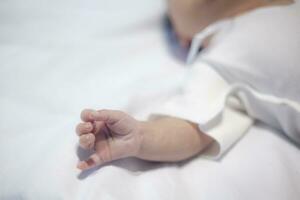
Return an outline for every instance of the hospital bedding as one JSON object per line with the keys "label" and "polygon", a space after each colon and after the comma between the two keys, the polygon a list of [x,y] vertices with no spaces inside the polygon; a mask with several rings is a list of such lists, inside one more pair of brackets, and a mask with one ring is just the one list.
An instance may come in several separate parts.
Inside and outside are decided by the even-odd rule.
{"label": "hospital bedding", "polygon": [[75,168],[78,158],[83,158],[89,153],[77,148],[77,138],[74,129],[79,120],[80,109],[88,107],[122,109],[134,114],[150,102],[158,101],[160,97],[173,91],[184,81],[188,69],[174,59],[167,49],[161,27],[161,18],[165,8],[161,1],[142,1],[132,0],[124,2],[116,1],[71,1],[67,0],[43,1],[33,0],[29,1],[12,0],[0,2],[0,108],[1,114],[0,131],[0,199],[211,199],[300,199],[300,148],[293,144],[278,131],[259,123],[254,124],[245,136],[219,161],[204,159],[199,156],[188,161],[177,163],[156,163],[143,161],[132,158],[120,160],[96,169],[81,173]]}

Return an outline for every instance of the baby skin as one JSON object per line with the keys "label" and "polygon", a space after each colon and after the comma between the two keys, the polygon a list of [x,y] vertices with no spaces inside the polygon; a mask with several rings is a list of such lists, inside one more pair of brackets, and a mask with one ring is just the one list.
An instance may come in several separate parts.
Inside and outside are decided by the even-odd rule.
{"label": "baby skin", "polygon": [[145,160],[156,161],[165,161],[172,162],[184,160],[193,156],[199,153],[212,143],[213,139],[201,132],[197,125],[188,121],[177,118],[169,117],[162,117],[149,121],[139,121],[124,112],[116,110],[98,110],[84,109],[81,114],[81,120],[84,122],[77,124],[76,131],[79,137],[79,143],[82,148],[87,149],[93,149],[94,152],[87,160],[78,162],[77,169],[84,170],[115,160],[128,157],[134,157]]}

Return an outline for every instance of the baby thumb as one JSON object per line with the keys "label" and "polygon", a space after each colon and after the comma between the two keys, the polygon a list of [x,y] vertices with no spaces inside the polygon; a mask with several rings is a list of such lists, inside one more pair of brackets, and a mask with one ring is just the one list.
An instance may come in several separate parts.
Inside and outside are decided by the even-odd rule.
{"label": "baby thumb", "polygon": [[129,149],[125,149],[120,145],[118,141],[115,142],[110,144],[110,146],[109,150],[107,149],[103,149],[91,155],[88,159],[84,161],[80,161],[77,165],[77,168],[81,170],[86,170],[106,163],[115,160],[122,158],[127,157],[131,155]]}
{"label": "baby thumb", "polygon": [[100,157],[95,153],[91,155],[87,160],[83,161],[81,161],[77,164],[77,168],[81,170],[84,170],[89,169],[96,166],[101,164],[102,163]]}

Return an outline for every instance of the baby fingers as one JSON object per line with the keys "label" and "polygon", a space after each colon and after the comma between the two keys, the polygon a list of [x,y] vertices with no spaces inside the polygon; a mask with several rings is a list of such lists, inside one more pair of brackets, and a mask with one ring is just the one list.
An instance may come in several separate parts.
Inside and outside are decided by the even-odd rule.
{"label": "baby fingers", "polygon": [[82,135],[80,136],[79,141],[80,146],[85,149],[90,149],[94,148],[95,142],[95,135],[91,133],[87,133],[89,134]]}
{"label": "baby fingers", "polygon": [[85,123],[81,123],[77,125],[76,130],[77,135],[80,135],[78,136],[89,133],[93,131],[93,124],[91,122],[87,122]]}
{"label": "baby fingers", "polygon": [[85,109],[81,112],[81,116],[80,114],[82,121],[87,122],[94,121],[93,114],[94,113],[97,111],[90,109]]}

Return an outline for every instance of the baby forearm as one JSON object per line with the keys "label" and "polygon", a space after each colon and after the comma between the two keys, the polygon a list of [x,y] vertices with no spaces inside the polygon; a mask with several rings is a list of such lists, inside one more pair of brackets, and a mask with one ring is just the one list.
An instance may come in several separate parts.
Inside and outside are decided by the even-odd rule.
{"label": "baby forearm", "polygon": [[187,121],[181,119],[169,117],[165,117],[154,121],[141,122],[141,127],[142,141],[141,145],[140,150],[137,157],[147,160],[160,161],[178,161],[186,159],[195,155],[200,152],[205,148],[212,142],[211,138],[203,133],[198,129],[197,125]]}

